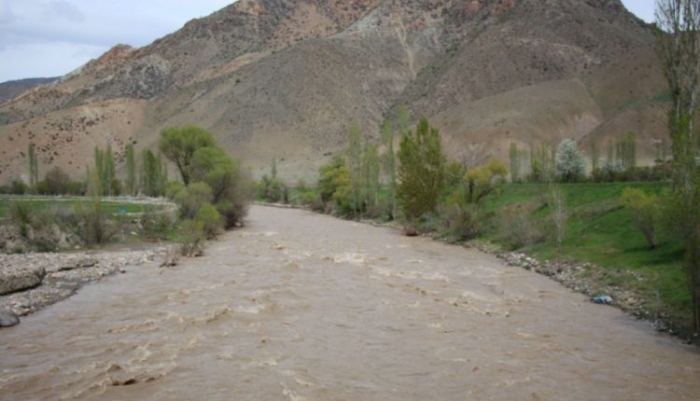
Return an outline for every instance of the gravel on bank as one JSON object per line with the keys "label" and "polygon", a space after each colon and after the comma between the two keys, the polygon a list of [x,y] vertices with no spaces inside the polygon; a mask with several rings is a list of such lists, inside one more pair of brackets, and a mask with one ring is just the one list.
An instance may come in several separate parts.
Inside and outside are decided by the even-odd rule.
{"label": "gravel on bank", "polygon": [[[139,266],[150,262],[157,263],[169,259],[173,252],[173,245],[166,245],[144,250],[110,251],[88,251],[73,253],[39,253],[8,255],[0,253],[0,287],[13,288],[11,293],[0,296],[0,311],[10,312],[18,316],[25,316],[71,296],[83,285],[117,273],[126,273],[126,266]],[[43,273],[37,283],[37,272]]]}

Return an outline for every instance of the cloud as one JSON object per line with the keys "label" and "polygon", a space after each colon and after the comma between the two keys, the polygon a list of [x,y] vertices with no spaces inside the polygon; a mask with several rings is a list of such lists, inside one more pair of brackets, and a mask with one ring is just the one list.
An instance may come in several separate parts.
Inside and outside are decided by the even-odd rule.
{"label": "cloud", "polygon": [[64,18],[69,21],[74,22],[81,22],[85,20],[85,16],[81,10],[76,6],[66,1],[62,0],[53,0],[46,4],[45,14],[51,18],[55,17]]}
{"label": "cloud", "polygon": [[16,18],[9,4],[9,0],[0,0],[0,24],[8,24],[14,22]]}

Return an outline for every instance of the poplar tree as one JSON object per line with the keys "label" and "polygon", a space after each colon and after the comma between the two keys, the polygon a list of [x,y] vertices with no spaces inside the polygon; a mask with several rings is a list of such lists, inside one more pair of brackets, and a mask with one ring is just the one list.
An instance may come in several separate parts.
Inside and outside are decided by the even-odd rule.
{"label": "poplar tree", "polygon": [[693,318],[693,328],[700,331],[700,206],[700,140],[695,123],[697,115],[700,90],[700,0],[658,0],[656,10],[658,48],[671,96],[671,106],[668,116],[669,131],[672,141],[673,162],[672,166],[673,196],[670,201],[672,205],[674,225],[678,230],[684,242],[686,255],[685,269],[692,300]]}
{"label": "poplar tree", "polygon": [[437,206],[438,197],[444,185],[446,158],[442,150],[440,134],[438,129],[430,126],[427,119],[421,119],[416,128],[415,132],[407,132],[403,134],[398,155],[400,163],[398,171],[399,184],[397,191],[397,196],[406,218],[411,221],[415,221],[423,215],[435,211]]}
{"label": "poplar tree", "polygon": [[129,144],[126,148],[126,163],[127,177],[126,181],[127,189],[128,194],[132,196],[136,194],[137,188],[135,159],[133,144]]}

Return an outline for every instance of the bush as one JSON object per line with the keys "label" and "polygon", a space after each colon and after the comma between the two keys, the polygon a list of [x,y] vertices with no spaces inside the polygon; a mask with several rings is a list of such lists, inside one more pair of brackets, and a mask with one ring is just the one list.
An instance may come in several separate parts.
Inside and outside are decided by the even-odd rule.
{"label": "bush", "polygon": [[223,220],[221,215],[213,205],[206,203],[200,209],[196,217],[195,221],[201,223],[205,237],[208,239],[215,239],[223,228]]}
{"label": "bush", "polygon": [[29,232],[31,227],[32,219],[32,210],[28,202],[12,202],[10,206],[10,216],[11,220],[18,228],[21,236],[25,238],[29,238]]}
{"label": "bush", "polygon": [[204,244],[206,239],[205,236],[203,224],[201,222],[192,220],[183,220],[180,225],[179,232],[180,251],[182,256],[191,257],[203,256]]}
{"label": "bush", "polygon": [[22,181],[18,179],[14,179],[10,184],[10,193],[16,195],[22,195],[26,194],[28,190],[28,186]]}
{"label": "bush", "polygon": [[195,182],[190,184],[175,195],[174,199],[180,208],[181,217],[184,219],[194,219],[202,206],[207,203],[209,203],[213,196],[211,187],[207,184],[203,182]]}
{"label": "bush", "polygon": [[645,238],[649,249],[654,249],[659,246],[656,237],[656,231],[659,215],[659,203],[656,195],[648,194],[639,189],[633,188],[625,188],[622,194],[622,203],[629,211],[634,225],[641,231]]}
{"label": "bush", "polygon": [[63,216],[63,220],[64,226],[80,239],[85,246],[89,247],[104,244],[116,235],[118,231],[118,222],[110,217],[109,213],[104,209],[102,201],[97,197],[91,201],[78,203],[73,207],[73,213]]}
{"label": "bush", "polygon": [[69,176],[59,166],[55,166],[46,173],[44,180],[38,183],[36,190],[39,194],[48,195],[59,195],[68,194],[71,187],[72,182]]}
{"label": "bush", "polygon": [[177,218],[169,213],[166,213],[149,208],[141,215],[141,233],[147,240],[154,241],[165,240],[173,230],[177,222]]}
{"label": "bush", "polygon": [[517,207],[515,208],[507,208],[499,213],[498,218],[498,232],[499,238],[509,250],[514,250],[543,241],[544,237],[542,231],[535,227],[530,217],[533,211],[525,208]]}

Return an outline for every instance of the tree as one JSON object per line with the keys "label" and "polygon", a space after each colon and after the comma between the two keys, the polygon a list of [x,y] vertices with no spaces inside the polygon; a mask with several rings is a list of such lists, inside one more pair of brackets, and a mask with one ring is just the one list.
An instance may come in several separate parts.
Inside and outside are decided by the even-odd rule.
{"label": "tree", "polygon": [[591,156],[592,170],[598,170],[600,166],[599,167],[600,161],[600,152],[598,144],[594,139],[591,143]]}
{"label": "tree", "polygon": [[359,125],[355,122],[349,126],[347,140],[348,144],[347,155],[347,167],[350,173],[351,184],[352,188],[352,210],[354,215],[359,216],[361,209],[362,164],[362,140],[359,127]]}
{"label": "tree", "polygon": [[398,171],[399,183],[397,191],[397,196],[407,220],[416,220],[426,213],[435,211],[439,195],[443,187],[445,179],[445,170],[446,158],[442,150],[440,134],[438,129],[430,126],[427,119],[421,119],[416,128],[415,132],[407,132],[403,134],[398,155],[400,163]]}
{"label": "tree", "polygon": [[129,144],[126,148],[126,168],[127,172],[126,185],[126,190],[128,194],[132,196],[136,194],[137,190],[136,170],[134,149],[133,144]]}
{"label": "tree", "polygon": [[[223,149],[217,146],[211,134],[203,128],[191,126],[169,128],[162,131],[159,146],[166,158],[173,162],[177,167],[186,186],[195,183],[202,183],[207,185],[211,191],[209,202],[214,205],[224,221],[225,228],[231,228],[242,223],[243,218],[246,213],[250,190],[247,179],[233,159],[229,157]],[[163,164],[160,168],[160,177],[166,177],[167,167]],[[164,190],[165,185],[161,185],[160,190]]]}
{"label": "tree", "polygon": [[658,0],[656,10],[658,48],[671,96],[671,105],[668,117],[669,130],[672,141],[673,221],[684,241],[686,256],[685,269],[691,295],[693,311],[693,325],[696,330],[700,330],[700,207],[700,167],[699,163],[700,143],[695,125],[698,109],[700,90],[700,8],[700,0]]}
{"label": "tree", "polygon": [[378,150],[377,146],[366,141],[363,150],[362,171],[362,205],[374,206],[378,205],[379,182],[380,164]]}
{"label": "tree", "polygon": [[106,150],[104,154],[104,165],[103,169],[104,173],[104,177],[102,182],[104,189],[104,196],[110,196],[115,194],[114,188],[115,172],[115,167],[111,145],[112,144],[108,144]]}
{"label": "tree", "polygon": [[622,203],[629,211],[634,225],[641,231],[645,238],[649,249],[655,249],[658,245],[656,238],[656,228],[659,215],[659,205],[657,197],[654,195],[646,194],[643,190],[635,188],[625,188],[622,194]]}
{"label": "tree", "polygon": [[382,167],[387,178],[387,185],[389,201],[389,219],[392,220],[395,214],[396,204],[396,168],[394,144],[394,133],[392,125],[390,121],[384,120],[381,129],[381,137],[385,150],[382,159]]}
{"label": "tree", "polygon": [[55,166],[46,173],[43,181],[37,184],[36,188],[39,193],[47,195],[56,195],[67,194],[69,191],[71,183],[70,177],[58,166]]}
{"label": "tree", "polygon": [[333,201],[340,210],[347,214],[351,212],[352,206],[352,186],[350,172],[345,163],[344,158],[340,155],[336,155],[326,164],[320,167],[319,172],[318,190],[321,197],[321,201],[325,204]]}
{"label": "tree", "polygon": [[35,144],[31,141],[28,148],[29,169],[30,187],[35,188],[38,183],[39,179],[38,163],[36,154],[35,149]]}
{"label": "tree", "polygon": [[203,147],[216,147],[213,135],[203,128],[191,125],[182,127],[173,127],[164,129],[161,133],[161,137],[159,143],[160,150],[165,157],[175,164],[181,175],[182,180],[185,185],[190,184],[190,167],[192,158],[196,150]]}
{"label": "tree", "polygon": [[195,219],[203,205],[209,204],[212,197],[212,189],[205,182],[192,182],[187,186],[175,195],[174,199],[180,208],[180,214],[183,219]]}
{"label": "tree", "polygon": [[586,164],[585,157],[581,151],[579,150],[575,141],[571,139],[565,139],[558,146],[555,157],[555,167],[558,178],[562,181],[567,182],[575,182],[585,175]]}
{"label": "tree", "polygon": [[515,183],[520,181],[520,166],[521,168],[520,154],[517,143],[511,141],[510,148],[510,166],[511,182]]}
{"label": "tree", "polygon": [[487,164],[471,169],[466,173],[466,177],[468,185],[467,198],[467,202],[473,204],[477,204],[486,196],[495,192],[506,179],[507,171],[505,164],[500,159],[491,159]]}
{"label": "tree", "polygon": [[161,181],[161,166],[157,159],[151,150],[145,149],[142,154],[140,177],[140,187],[143,194],[150,197],[156,197],[162,195],[162,193],[159,189]]}

